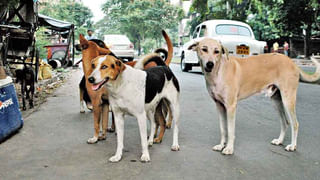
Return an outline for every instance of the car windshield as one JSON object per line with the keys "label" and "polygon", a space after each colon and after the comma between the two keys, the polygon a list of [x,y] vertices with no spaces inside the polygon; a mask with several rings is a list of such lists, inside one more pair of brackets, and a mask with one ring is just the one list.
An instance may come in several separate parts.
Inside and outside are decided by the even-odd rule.
{"label": "car windshield", "polygon": [[126,36],[120,35],[105,35],[104,39],[105,43],[110,44],[126,44],[130,43],[130,41]]}
{"label": "car windshield", "polygon": [[247,27],[236,25],[225,24],[221,25],[217,25],[216,28],[216,34],[221,35],[235,35],[246,36],[251,37],[251,33],[249,29]]}

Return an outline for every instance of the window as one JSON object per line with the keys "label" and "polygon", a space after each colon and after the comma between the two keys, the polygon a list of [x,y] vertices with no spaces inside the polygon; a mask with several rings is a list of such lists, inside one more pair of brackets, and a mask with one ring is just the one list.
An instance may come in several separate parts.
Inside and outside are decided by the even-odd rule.
{"label": "window", "polygon": [[201,28],[200,32],[199,37],[203,37],[208,36],[207,29],[205,25],[204,24]]}
{"label": "window", "polygon": [[236,25],[229,25],[223,24],[221,25],[217,25],[216,28],[216,34],[221,35],[234,35],[247,36],[251,37],[251,33],[249,29],[247,27]]}

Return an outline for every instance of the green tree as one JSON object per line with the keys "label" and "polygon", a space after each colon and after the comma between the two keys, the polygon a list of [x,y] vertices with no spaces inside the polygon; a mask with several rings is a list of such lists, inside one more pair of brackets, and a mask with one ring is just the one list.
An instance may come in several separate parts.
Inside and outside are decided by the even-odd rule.
{"label": "green tree", "polygon": [[191,27],[189,32],[193,32],[193,31],[197,25],[206,20],[215,19],[230,19],[234,20],[245,21],[247,18],[247,14],[250,4],[250,0],[240,0],[242,1],[236,0],[194,0],[190,8],[189,13],[195,16],[189,23]]}
{"label": "green tree", "polygon": [[[319,2],[316,0],[297,0],[294,2],[288,0],[284,0],[280,7],[280,13],[281,11],[280,17],[278,23],[282,26],[280,27],[282,35],[291,37],[294,36],[304,36],[304,53],[307,58],[310,54],[309,50],[310,48],[310,40],[312,32],[317,29],[316,24],[316,15],[319,10]],[[305,30],[305,34],[301,33],[303,28]]]}
{"label": "green tree", "polygon": [[280,31],[279,26],[281,26],[275,22],[278,21],[279,17],[279,10],[280,2],[276,1],[266,1],[264,2],[257,0],[256,1],[252,0],[248,12],[248,17],[247,21],[252,28],[255,34],[255,37],[260,40],[271,40],[280,38]]}
{"label": "green tree", "polygon": [[[149,38],[154,39],[159,46],[160,40],[162,38],[160,34],[161,29],[169,29],[173,28],[177,25],[179,20],[183,17],[183,12],[181,8],[175,7],[171,5],[167,2],[163,0],[141,0],[137,1],[121,0],[107,0],[103,7],[103,11],[105,12],[106,16],[103,23],[111,25],[104,29],[108,32],[117,32],[125,34],[131,39],[137,48],[140,54],[142,46],[141,47],[141,42]],[[151,45],[155,43],[148,42],[143,44]]]}
{"label": "green tree", "polygon": [[18,4],[19,0],[1,0],[0,5],[0,13],[1,11],[2,10],[9,7],[16,6]]}
{"label": "green tree", "polygon": [[91,28],[93,27],[93,23],[92,19],[93,15],[91,11],[88,7],[84,6],[83,3],[79,2],[72,1],[66,0],[60,0],[57,4],[51,3],[47,3],[40,7],[39,13],[55,18],[60,20],[69,22],[74,24],[76,28],[75,33],[76,37],[80,37],[79,36],[80,33],[84,34],[86,33],[86,29]]}
{"label": "green tree", "polygon": [[[309,50],[309,42],[312,34],[317,34],[320,29],[318,25],[319,21],[316,20],[319,18],[319,2],[316,0],[298,0],[294,1],[286,0],[252,0],[250,13],[255,17],[249,20],[249,21],[256,33],[259,34],[262,39],[275,39],[281,37],[304,37],[304,53],[307,57],[310,55]],[[306,31],[305,36],[303,33],[303,29]]]}

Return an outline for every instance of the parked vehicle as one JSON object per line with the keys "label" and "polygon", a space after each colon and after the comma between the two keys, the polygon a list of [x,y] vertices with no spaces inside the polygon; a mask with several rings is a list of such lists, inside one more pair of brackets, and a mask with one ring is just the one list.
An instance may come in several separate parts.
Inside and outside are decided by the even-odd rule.
{"label": "parked vehicle", "polygon": [[134,58],[134,45],[130,41],[126,35],[105,35],[104,37],[104,41],[105,43],[115,55],[121,58],[126,59],[131,62]]}
{"label": "parked vehicle", "polygon": [[259,41],[255,39],[253,32],[251,28],[248,24],[242,22],[230,20],[210,20],[202,23],[197,26],[194,31],[190,37],[190,41],[183,45],[181,53],[181,67],[182,71],[186,72],[192,69],[193,66],[199,66],[199,61],[196,52],[187,49],[193,42],[199,41],[205,37],[213,38],[220,41],[224,47],[228,48],[229,55],[233,56],[244,57],[252,55],[256,55],[264,53],[264,49],[267,45],[265,41]]}

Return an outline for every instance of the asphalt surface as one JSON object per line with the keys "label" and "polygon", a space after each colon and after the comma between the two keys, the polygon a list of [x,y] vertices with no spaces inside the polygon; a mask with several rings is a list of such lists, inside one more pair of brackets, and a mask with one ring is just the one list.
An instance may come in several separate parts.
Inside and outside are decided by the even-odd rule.
{"label": "asphalt surface", "polygon": [[[179,152],[172,152],[170,148],[172,141],[172,130],[167,130],[162,143],[153,145],[150,149],[151,163],[141,163],[139,159],[141,152],[140,140],[137,121],[132,117],[126,116],[125,127],[125,149],[122,160],[118,163],[108,163],[108,158],[112,156],[116,149],[116,135],[109,133],[106,141],[102,141],[92,145],[87,144],[86,140],[93,135],[93,125],[92,114],[88,111],[84,114],[79,114],[78,86],[81,76],[80,70],[73,73],[64,85],[57,90],[38,110],[26,118],[23,129],[17,134],[0,145],[0,180],[20,179],[53,180],[110,179],[114,180],[121,179],[187,179],[232,179],[268,179],[283,180],[302,179],[315,180],[320,179],[320,119],[319,115],[320,103],[320,86],[300,83],[297,100],[297,114],[300,125],[297,152],[286,152],[283,146],[274,146],[270,144],[271,140],[278,137],[280,130],[279,116],[274,110],[272,103],[268,98],[262,95],[254,96],[240,102],[237,111],[235,151],[234,155],[226,156],[211,150],[212,146],[218,143],[220,139],[218,116],[213,102],[207,94],[203,77],[198,69],[189,73],[182,73],[177,65],[171,65],[181,85],[181,111],[179,144],[181,148]],[[290,129],[288,129],[284,144],[290,144]]]}

